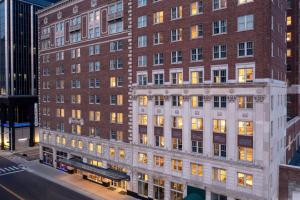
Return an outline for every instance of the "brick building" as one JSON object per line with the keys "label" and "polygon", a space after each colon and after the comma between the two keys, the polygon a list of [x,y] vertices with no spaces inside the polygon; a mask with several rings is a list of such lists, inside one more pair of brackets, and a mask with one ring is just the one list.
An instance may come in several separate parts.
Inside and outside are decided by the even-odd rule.
{"label": "brick building", "polygon": [[285,54],[286,50],[285,35],[285,15],[286,3],[278,0],[270,1],[236,0],[193,0],[189,1],[143,0],[104,1],[94,0],[65,0],[39,12],[40,62],[40,134],[41,142],[40,153],[42,162],[67,171],[82,175],[86,179],[127,192],[127,194],[143,199],[179,199],[196,197],[198,199],[278,199],[279,164],[285,160],[284,141],[286,122],[286,75]]}

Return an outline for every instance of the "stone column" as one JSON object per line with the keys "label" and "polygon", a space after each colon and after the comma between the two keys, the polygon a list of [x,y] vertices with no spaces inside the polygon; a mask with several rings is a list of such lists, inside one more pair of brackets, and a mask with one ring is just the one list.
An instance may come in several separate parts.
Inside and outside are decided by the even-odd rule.
{"label": "stone column", "polygon": [[43,146],[40,145],[39,148],[39,158],[41,162],[43,159]]}
{"label": "stone column", "polygon": [[154,112],[154,106],[153,97],[154,96],[150,95],[148,97],[147,114],[148,112],[147,119],[147,130],[148,144],[149,146],[153,146],[155,145],[154,136],[154,127],[153,120],[154,114],[153,116]]}
{"label": "stone column", "polygon": [[167,200],[171,199],[170,193],[170,189],[171,185],[169,181],[165,180],[164,195],[164,199]]}
{"label": "stone column", "polygon": [[212,132],[212,107],[211,96],[207,95],[205,96],[204,97],[204,117],[203,122],[204,126],[203,141],[203,154],[206,156],[212,156],[212,139],[213,141]]}
{"label": "stone column", "polygon": [[[264,129],[265,131],[266,127],[264,127],[264,120],[265,114],[263,113],[268,113],[268,112],[264,107],[264,101],[265,97],[261,95],[259,95],[254,97],[255,102],[254,107],[254,111],[255,115],[254,120],[254,124],[253,143],[253,158],[254,162],[259,161],[257,162],[262,163],[264,158],[264,139],[263,134],[264,136]],[[270,120],[269,122],[269,126],[266,128],[270,130]],[[269,137],[269,136],[270,135],[266,136]]]}
{"label": "stone column", "polygon": [[188,96],[184,96],[183,99],[183,128],[182,135],[183,151],[186,152],[191,152],[191,124],[190,120],[191,116],[190,109],[190,101],[189,103],[190,97]]}
{"label": "stone column", "polygon": [[236,160],[237,155],[236,157],[237,141],[237,131],[236,117],[236,96],[231,95],[227,97],[228,108],[227,113],[226,125],[227,133],[226,131],[227,136],[226,140],[227,140],[226,144],[227,158],[230,160]]}
{"label": "stone column", "polygon": [[132,134],[133,142],[134,144],[138,144],[139,142],[139,137],[138,120],[138,105],[137,96],[133,95],[135,96],[132,96],[132,109],[133,107],[132,116],[132,129],[133,127]]}
{"label": "stone column", "polygon": [[165,97],[164,95],[164,129],[165,145],[166,149],[172,150],[172,141],[171,118],[171,102],[170,97],[166,95]]}
{"label": "stone column", "polygon": [[56,168],[57,168],[57,155],[56,150],[53,146],[52,150],[53,152],[53,167]]}

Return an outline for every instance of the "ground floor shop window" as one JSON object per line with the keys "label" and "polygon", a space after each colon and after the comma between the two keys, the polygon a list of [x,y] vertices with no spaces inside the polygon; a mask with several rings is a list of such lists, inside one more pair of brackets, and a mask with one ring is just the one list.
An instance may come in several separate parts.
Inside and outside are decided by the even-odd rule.
{"label": "ground floor shop window", "polygon": [[154,199],[157,200],[164,200],[164,183],[165,183],[163,179],[153,179],[153,185]]}
{"label": "ground floor shop window", "polygon": [[226,196],[214,193],[211,193],[211,200],[227,200],[227,197]]}
{"label": "ground floor shop window", "polygon": [[148,195],[148,176],[147,174],[139,173],[138,176],[138,193],[139,195],[147,197]]}
{"label": "ground floor shop window", "polygon": [[172,182],[171,183],[171,199],[174,200],[183,200],[183,184]]}

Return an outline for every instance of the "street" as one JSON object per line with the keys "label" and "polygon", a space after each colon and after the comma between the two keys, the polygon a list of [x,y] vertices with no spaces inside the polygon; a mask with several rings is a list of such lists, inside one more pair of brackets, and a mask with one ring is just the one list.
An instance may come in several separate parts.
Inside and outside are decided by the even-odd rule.
{"label": "street", "polygon": [[73,191],[42,178],[26,171],[16,164],[6,159],[7,158],[0,157],[0,200],[91,200],[91,199]]}

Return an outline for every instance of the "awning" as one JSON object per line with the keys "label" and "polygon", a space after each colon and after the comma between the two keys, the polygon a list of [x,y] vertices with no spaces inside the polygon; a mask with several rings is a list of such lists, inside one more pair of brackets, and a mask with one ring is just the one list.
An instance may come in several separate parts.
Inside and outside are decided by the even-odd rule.
{"label": "awning", "polygon": [[84,163],[76,159],[61,159],[60,162],[69,166],[86,171],[93,174],[109,179],[115,181],[130,180],[130,176],[129,176],[125,173],[121,172],[111,169],[107,169],[93,166],[86,163]]}
{"label": "awning", "polygon": [[189,194],[186,198],[185,196],[184,200],[204,200],[200,195],[195,193],[193,193]]}

